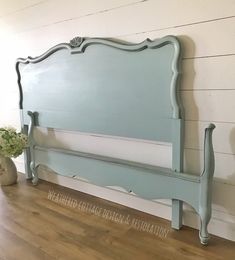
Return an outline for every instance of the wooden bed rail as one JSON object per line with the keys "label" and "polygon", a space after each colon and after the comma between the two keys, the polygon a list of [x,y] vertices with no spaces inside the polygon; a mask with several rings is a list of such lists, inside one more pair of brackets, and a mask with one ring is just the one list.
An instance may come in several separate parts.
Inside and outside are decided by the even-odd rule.
{"label": "wooden bed rail", "polygon": [[[88,181],[101,186],[108,186],[117,185],[118,183],[129,192],[133,192],[140,197],[147,199],[174,199],[186,202],[193,207],[199,216],[200,220],[200,228],[199,235],[201,243],[205,245],[208,243],[209,237],[207,227],[211,217],[211,209],[212,199],[211,199],[214,168],[214,155],[212,141],[212,135],[215,125],[211,124],[205,129],[204,152],[204,169],[201,175],[197,176],[183,172],[176,172],[170,169],[142,163],[106,156],[79,151],[51,147],[37,146],[33,137],[33,132],[38,115],[37,112],[28,111],[28,115],[30,116],[29,133],[31,161],[30,166],[33,177],[32,181],[34,185],[38,185],[38,180],[37,167],[40,165],[46,165],[60,174],[59,163],[60,155],[67,156],[67,160],[71,157],[83,158],[89,161],[97,161],[109,165],[114,165],[123,167],[127,169],[132,169],[134,173],[130,176],[130,180],[127,185],[123,185],[122,181],[123,175],[119,175],[120,180],[113,180],[113,177],[109,178],[103,175],[102,172],[97,171],[95,180],[90,174]],[[141,185],[133,186],[134,180],[137,176],[137,172],[142,172],[141,180],[139,183],[145,182],[148,187],[147,194]],[[40,155],[40,153],[45,153],[50,154],[52,160],[45,161]],[[72,172],[76,172],[76,166],[72,164],[70,168]],[[88,173],[81,173],[80,177],[86,177]],[[35,153],[37,153],[37,159],[35,159]],[[97,175],[99,176],[100,180],[97,180]],[[164,188],[168,185],[168,189]]]}

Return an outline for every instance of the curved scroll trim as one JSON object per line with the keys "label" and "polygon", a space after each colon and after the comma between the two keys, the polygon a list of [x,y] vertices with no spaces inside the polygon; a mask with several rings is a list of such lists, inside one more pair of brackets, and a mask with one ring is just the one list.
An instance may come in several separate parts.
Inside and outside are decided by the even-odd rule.
{"label": "curved scroll trim", "polygon": [[173,72],[170,89],[170,93],[171,103],[173,111],[172,117],[176,119],[181,118],[182,105],[178,96],[179,65],[180,57],[180,44],[178,40],[175,36],[166,36],[159,39],[153,40],[153,41],[147,38],[146,40],[140,43],[134,44],[124,42],[116,39],[100,38],[90,38],[76,37],[71,40],[70,43],[62,43],[55,46],[49,49],[48,51],[41,55],[36,57],[18,58],[16,61],[16,70],[18,79],[18,83],[20,95],[20,100],[19,105],[21,110],[23,107],[23,95],[21,83],[21,77],[19,69],[19,64],[37,63],[45,59],[52,54],[58,51],[63,49],[67,49],[71,54],[81,53],[85,51],[88,46],[95,44],[100,44],[104,45],[125,51],[136,52],[141,51],[147,48],[154,49],[160,48],[168,44],[173,45],[174,49],[174,55],[172,61],[172,72]]}

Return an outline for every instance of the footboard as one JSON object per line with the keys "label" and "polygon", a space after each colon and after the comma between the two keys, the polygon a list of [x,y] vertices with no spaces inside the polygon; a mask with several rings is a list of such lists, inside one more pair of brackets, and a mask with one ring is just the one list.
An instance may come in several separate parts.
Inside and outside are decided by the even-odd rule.
{"label": "footboard", "polygon": [[[107,39],[89,38],[75,38],[68,44],[59,44],[37,58],[18,59],[16,65],[20,95],[20,102],[22,129],[29,134],[30,147],[26,153],[27,173],[28,177],[33,179],[34,184],[38,184],[37,166],[46,165],[59,174],[70,176],[76,175],[83,180],[102,186],[119,186],[146,199],[154,199],[167,198],[172,199],[172,227],[179,229],[182,224],[182,201],[186,202],[192,206],[200,217],[201,225],[199,236],[202,244],[207,244],[209,238],[207,226],[211,217],[211,203],[212,185],[214,170],[214,158],[212,142],[212,132],[215,126],[211,123],[205,131],[204,158],[204,170],[200,177],[194,176],[183,172],[183,113],[178,88],[178,84],[180,61],[180,45],[176,37],[169,36],[153,41],[147,40],[139,44],[129,44]],[[172,144],[172,169],[164,168],[148,164],[79,151],[75,151],[53,147],[38,146],[32,135],[36,126],[76,131],[94,134],[165,142]]]}

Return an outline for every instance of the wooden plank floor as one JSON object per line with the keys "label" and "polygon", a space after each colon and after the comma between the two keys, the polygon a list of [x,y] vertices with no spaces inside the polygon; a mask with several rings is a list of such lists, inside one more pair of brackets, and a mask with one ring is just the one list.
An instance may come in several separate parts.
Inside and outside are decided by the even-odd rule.
{"label": "wooden plank floor", "polygon": [[[152,259],[172,259],[176,260],[191,259],[235,259],[235,242],[228,241],[217,237],[212,236],[209,246],[205,247],[200,245],[198,238],[198,231],[184,226],[181,231],[170,230],[170,222],[141,212],[88,195],[46,182],[41,181],[39,186],[34,187],[20,175],[18,184],[0,188],[0,259],[32,260],[37,259],[79,259],[84,260],[103,259],[120,259],[124,260],[141,259],[145,260]],[[141,230],[148,228],[149,232]],[[52,189],[54,196],[47,198],[52,195]]]}

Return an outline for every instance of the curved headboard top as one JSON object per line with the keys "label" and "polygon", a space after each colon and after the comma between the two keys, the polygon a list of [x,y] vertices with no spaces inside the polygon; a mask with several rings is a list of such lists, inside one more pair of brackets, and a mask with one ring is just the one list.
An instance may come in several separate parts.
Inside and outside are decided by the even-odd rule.
{"label": "curved headboard top", "polygon": [[181,104],[178,95],[178,83],[180,56],[180,44],[175,36],[168,36],[152,41],[148,39],[138,44],[123,43],[113,39],[87,38],[76,37],[68,43],[63,43],[55,46],[40,56],[33,58],[17,59],[16,66],[20,96],[20,108],[22,112],[22,125],[28,125],[30,121],[26,111],[38,111],[38,126],[99,134],[168,142],[172,142],[172,120],[181,118]]}

